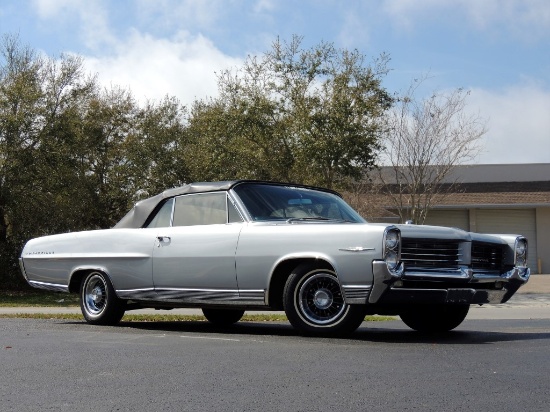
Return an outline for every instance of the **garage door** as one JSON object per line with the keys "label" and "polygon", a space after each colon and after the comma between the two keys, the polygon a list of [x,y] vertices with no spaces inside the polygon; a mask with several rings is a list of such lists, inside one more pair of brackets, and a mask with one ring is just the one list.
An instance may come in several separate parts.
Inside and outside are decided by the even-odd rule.
{"label": "garage door", "polygon": [[429,210],[425,224],[428,225],[443,226],[450,227],[454,227],[469,231],[469,215],[468,210]]}
{"label": "garage door", "polygon": [[528,263],[530,268],[536,273],[537,268],[536,243],[536,213],[535,209],[516,210],[514,209],[476,209],[477,223],[477,231],[481,233],[506,234],[520,234],[524,236],[528,239],[529,249]]}

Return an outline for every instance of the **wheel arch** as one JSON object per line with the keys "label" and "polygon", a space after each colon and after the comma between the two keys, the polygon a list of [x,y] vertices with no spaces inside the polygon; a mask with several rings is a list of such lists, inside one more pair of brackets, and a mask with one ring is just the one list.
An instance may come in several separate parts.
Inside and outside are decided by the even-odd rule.
{"label": "wheel arch", "polygon": [[116,295],[116,288],[114,288],[114,284],[112,278],[109,273],[104,267],[90,266],[80,267],[74,269],[71,273],[69,277],[69,283],[68,287],[70,293],[79,293],[81,284],[83,279],[89,274],[93,272],[98,272],[102,273],[107,277],[114,289]]}
{"label": "wheel arch", "polygon": [[336,274],[336,277],[338,277],[334,263],[325,257],[305,256],[295,256],[283,259],[276,264],[270,278],[267,299],[267,304],[272,308],[278,310],[283,310],[283,298],[285,285],[292,272],[299,266],[303,264],[310,264],[314,265],[318,268],[330,270]]}

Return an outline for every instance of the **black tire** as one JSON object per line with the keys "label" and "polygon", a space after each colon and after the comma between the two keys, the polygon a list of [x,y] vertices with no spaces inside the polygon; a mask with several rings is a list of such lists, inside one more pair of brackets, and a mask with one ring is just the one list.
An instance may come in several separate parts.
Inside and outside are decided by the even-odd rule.
{"label": "black tire", "polygon": [[202,311],[207,320],[212,323],[216,325],[224,326],[228,326],[237,323],[241,319],[244,314],[245,310],[231,309],[221,309],[203,308]]}
{"label": "black tire", "polygon": [[346,304],[338,280],[334,271],[308,264],[302,264],[292,272],[285,285],[283,299],[284,310],[291,324],[302,333],[320,335],[344,335],[355,331],[365,318],[365,309],[361,306]]}
{"label": "black tire", "polygon": [[467,315],[469,310],[469,305],[418,305],[409,307],[400,313],[400,317],[405,324],[416,331],[428,333],[434,333],[447,332],[457,327],[463,322]]}
{"label": "black tire", "polygon": [[80,289],[80,304],[82,313],[86,321],[91,324],[100,325],[113,325],[118,324],[125,312],[125,303],[117,297],[113,287],[107,276],[103,272],[95,271],[90,273],[83,279]]}

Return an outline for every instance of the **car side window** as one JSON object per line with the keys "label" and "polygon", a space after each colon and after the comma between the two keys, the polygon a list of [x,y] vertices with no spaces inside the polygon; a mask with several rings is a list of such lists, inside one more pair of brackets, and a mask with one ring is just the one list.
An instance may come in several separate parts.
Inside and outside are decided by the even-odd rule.
{"label": "car side window", "polygon": [[155,216],[146,227],[150,228],[163,227],[169,227],[171,222],[172,211],[174,202],[173,198],[165,202],[162,206],[157,212]]}
{"label": "car side window", "polygon": [[224,224],[228,222],[227,205],[227,197],[226,193],[206,193],[202,194],[184,195],[176,198],[176,201],[172,226],[188,226],[197,225]]}

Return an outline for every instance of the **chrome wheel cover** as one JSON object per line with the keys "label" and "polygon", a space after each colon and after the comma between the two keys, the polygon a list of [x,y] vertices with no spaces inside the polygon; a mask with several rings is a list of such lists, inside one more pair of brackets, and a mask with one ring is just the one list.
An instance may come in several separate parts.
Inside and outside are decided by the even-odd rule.
{"label": "chrome wheel cover", "polygon": [[99,316],[104,310],[107,303],[107,284],[103,277],[98,274],[94,274],[88,278],[84,287],[83,298],[84,307],[87,313],[93,316]]}
{"label": "chrome wheel cover", "polygon": [[305,279],[298,289],[297,300],[300,315],[309,323],[316,325],[327,325],[335,323],[341,319],[347,307],[338,282],[335,276],[328,273],[320,272]]}

